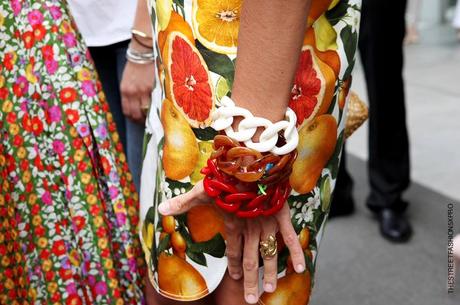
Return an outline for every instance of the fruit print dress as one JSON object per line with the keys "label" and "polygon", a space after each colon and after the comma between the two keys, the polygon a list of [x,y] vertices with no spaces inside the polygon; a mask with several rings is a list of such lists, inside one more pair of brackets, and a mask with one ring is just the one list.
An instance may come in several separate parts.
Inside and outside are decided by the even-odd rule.
{"label": "fruit print dress", "polygon": [[[220,99],[226,95],[231,96],[238,40],[239,18],[242,0],[158,0],[151,3],[151,13],[154,26],[155,51],[157,55],[157,82],[153,92],[154,102],[147,121],[141,196],[141,213],[142,223],[141,238],[148,266],[149,278],[155,288],[163,295],[178,300],[196,300],[212,292],[219,284],[226,270],[227,262],[225,255],[225,233],[222,216],[219,210],[211,205],[196,206],[185,214],[173,217],[160,215],[157,211],[158,204],[167,199],[185,193],[204,177],[199,173],[212,151],[212,140],[217,132],[210,127],[212,113],[220,104]],[[299,237],[307,262],[307,272],[296,275],[290,262],[288,249],[281,244],[278,260],[278,287],[274,293],[261,295],[261,304],[308,304],[313,284],[318,248],[325,224],[336,179],[343,141],[346,109],[346,97],[355,60],[360,12],[360,0],[313,0],[296,75],[289,105],[297,114],[297,126],[300,137],[298,148],[299,156],[294,164],[290,182],[293,190],[288,200],[294,227]],[[296,300],[288,300],[294,293]]]}
{"label": "fruit print dress", "polygon": [[51,0],[1,0],[0,8],[0,304],[139,304],[143,303],[142,288],[145,265],[137,233],[138,217],[138,196],[135,191],[115,126],[88,52],[69,14],[65,1]]}

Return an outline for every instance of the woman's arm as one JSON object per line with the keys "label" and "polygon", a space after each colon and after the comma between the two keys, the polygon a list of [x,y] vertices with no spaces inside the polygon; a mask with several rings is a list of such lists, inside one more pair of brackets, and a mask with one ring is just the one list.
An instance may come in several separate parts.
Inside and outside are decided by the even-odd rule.
{"label": "woman's arm", "polygon": [[[300,54],[308,16],[311,0],[252,0],[243,2],[238,40],[238,48],[234,86],[232,92],[232,98],[238,106],[249,109],[255,116],[263,117],[275,122],[283,119],[289,102],[294,78]],[[228,243],[227,252],[237,252],[244,248],[242,260],[237,257],[228,257],[229,274],[244,274],[244,292],[246,303],[257,303],[259,291],[258,282],[259,241],[266,240],[271,235],[276,235],[278,229],[290,251],[294,268],[298,272],[303,272],[305,268],[305,260],[296,234],[292,225],[288,207],[286,203],[283,209],[274,217],[260,218],[259,221],[247,220],[244,232],[244,245],[239,245],[238,242]],[[276,289],[277,273],[277,260],[275,256],[272,260],[264,260],[264,291],[272,292]]]}
{"label": "woman's arm", "polygon": [[[154,84],[154,63],[142,64],[133,63],[127,60],[120,87],[122,98],[122,103],[123,113],[132,120],[143,124],[145,118],[145,114],[144,110],[150,106],[151,98],[151,94]],[[135,39],[131,39],[130,48],[141,53],[147,53],[152,52],[153,48],[151,20],[148,11],[146,0],[138,0],[135,19],[133,25],[133,29],[137,30],[146,34],[150,38],[143,38],[137,35]]]}
{"label": "woman's arm", "polygon": [[[275,122],[283,119],[289,102],[293,81],[301,50],[311,0],[245,0],[243,5],[241,14],[235,79],[232,91],[232,98],[238,106],[248,109],[255,115]],[[295,271],[302,273],[305,269],[305,261],[303,252],[291,222],[289,208],[286,203],[282,210],[273,217],[262,217],[242,220],[226,216],[228,270],[231,277],[236,280],[243,276],[245,302],[257,303],[259,292],[258,282],[259,240],[265,240],[270,235],[274,235],[279,230],[289,250]],[[204,192],[202,183],[198,183],[190,192],[167,201],[159,206],[160,213],[168,215],[183,213],[195,205],[213,201]],[[276,289],[277,273],[277,260],[276,256],[269,260],[264,260],[264,290],[271,293]]]}
{"label": "woman's arm", "polygon": [[247,108],[256,116],[264,117],[275,122],[283,119],[289,100],[296,68],[302,45],[311,0],[252,0],[243,2],[238,40],[238,49],[234,84],[232,92],[232,99],[241,107]]}

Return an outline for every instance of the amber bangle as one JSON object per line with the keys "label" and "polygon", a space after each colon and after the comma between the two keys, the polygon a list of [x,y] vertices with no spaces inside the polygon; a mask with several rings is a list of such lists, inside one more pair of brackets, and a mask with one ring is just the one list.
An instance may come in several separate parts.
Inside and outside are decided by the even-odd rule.
{"label": "amber bangle", "polygon": [[146,44],[140,40],[137,36],[138,35],[133,34],[132,36],[133,40],[141,46],[148,49],[153,49],[153,46],[151,45]]}
{"label": "amber bangle", "polygon": [[132,29],[131,31],[132,35],[136,35],[143,38],[148,39],[153,39],[153,37],[148,35],[144,32],[140,31],[141,30]]}

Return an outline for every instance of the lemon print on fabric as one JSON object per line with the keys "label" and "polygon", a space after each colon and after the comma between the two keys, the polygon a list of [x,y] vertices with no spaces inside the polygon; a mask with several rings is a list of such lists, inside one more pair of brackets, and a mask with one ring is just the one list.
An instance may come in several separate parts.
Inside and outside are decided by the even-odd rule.
{"label": "lemon print on fabric", "polygon": [[161,253],[159,257],[158,266],[158,275],[159,287],[162,293],[173,298],[185,301],[190,301],[198,299],[208,294],[208,289],[205,281],[201,274],[190,264],[183,259],[175,255],[169,255],[165,253]]}
{"label": "lemon print on fabric", "polygon": [[161,121],[164,129],[165,139],[163,153],[163,167],[166,177],[176,180],[182,179],[190,175],[195,167],[199,156],[199,150],[196,138],[191,128],[187,123],[185,119],[169,100],[165,99],[163,102],[161,116]]}
{"label": "lemon print on fabric", "polygon": [[308,124],[302,127],[299,132],[298,156],[293,165],[293,169],[290,178],[290,184],[294,190],[301,194],[305,194],[313,190],[319,178],[324,167],[332,155],[335,149],[337,141],[337,123],[333,115],[325,114],[317,117]]}
{"label": "lemon print on fabric", "polygon": [[172,0],[156,0],[156,10],[158,14],[158,21],[160,30],[165,30],[168,25],[171,16],[172,10]]}

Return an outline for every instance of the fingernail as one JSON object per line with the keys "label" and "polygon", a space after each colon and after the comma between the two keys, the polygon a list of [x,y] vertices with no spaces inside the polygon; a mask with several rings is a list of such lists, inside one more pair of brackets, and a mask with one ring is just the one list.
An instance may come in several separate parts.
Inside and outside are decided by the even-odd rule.
{"label": "fingernail", "polygon": [[302,264],[300,264],[296,265],[296,269],[295,267],[297,273],[301,273],[304,272],[305,268]]}
{"label": "fingernail", "polygon": [[265,292],[269,292],[270,293],[274,291],[273,285],[270,283],[265,283],[264,286],[264,290]]}
{"label": "fingernail", "polygon": [[167,202],[167,201],[160,203],[160,205],[158,207],[158,211],[163,215],[167,215],[169,212],[169,208]]}
{"label": "fingernail", "polygon": [[246,302],[251,304],[255,304],[257,301],[257,299],[255,295],[251,294],[250,294],[246,296]]}

